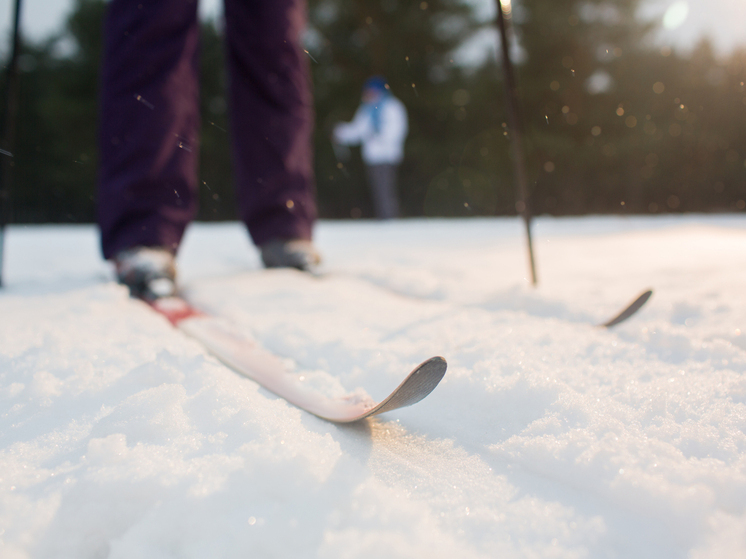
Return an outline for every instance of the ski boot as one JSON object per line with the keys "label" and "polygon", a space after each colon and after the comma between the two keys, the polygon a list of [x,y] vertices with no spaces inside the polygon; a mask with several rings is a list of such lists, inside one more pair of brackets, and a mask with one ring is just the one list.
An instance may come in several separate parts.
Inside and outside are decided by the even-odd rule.
{"label": "ski boot", "polygon": [[118,282],[128,287],[132,296],[152,302],[158,299],[175,295],[176,291],[176,271],[174,255],[168,250],[160,247],[148,247],[138,246],[119,252],[113,260],[115,265]]}
{"label": "ski boot", "polygon": [[321,258],[311,241],[303,239],[273,239],[264,244],[260,248],[262,260],[266,268],[287,267],[295,268],[302,271],[310,271],[320,263]]}

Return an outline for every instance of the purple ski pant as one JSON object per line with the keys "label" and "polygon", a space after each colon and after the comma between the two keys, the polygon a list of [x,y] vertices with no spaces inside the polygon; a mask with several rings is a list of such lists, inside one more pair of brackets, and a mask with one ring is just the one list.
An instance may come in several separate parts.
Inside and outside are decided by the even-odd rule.
{"label": "purple ski pant", "polygon": [[[98,214],[104,258],[111,258],[121,250],[135,246],[165,246],[175,253],[188,223],[194,218],[197,210],[199,130],[199,27],[196,0],[111,0],[104,28],[105,45],[101,78],[99,139],[100,160]],[[306,19],[306,0],[225,0],[225,24],[231,137],[236,191],[241,216],[257,246],[273,238],[309,238],[316,215],[311,139],[313,123],[311,86],[306,57],[299,43]]]}

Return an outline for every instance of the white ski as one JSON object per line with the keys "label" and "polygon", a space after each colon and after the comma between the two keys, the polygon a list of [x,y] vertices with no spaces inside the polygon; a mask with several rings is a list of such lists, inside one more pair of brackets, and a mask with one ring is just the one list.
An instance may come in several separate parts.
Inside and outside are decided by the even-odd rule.
{"label": "white ski", "polygon": [[354,394],[337,397],[329,397],[305,386],[298,375],[290,372],[281,359],[261,346],[258,342],[240,331],[227,320],[206,315],[194,309],[183,298],[169,297],[149,303],[151,307],[166,317],[179,329],[202,344],[208,351],[233,370],[247,377],[296,406],[326,420],[339,423],[348,423],[417,403],[433,391],[445,374],[447,365],[443,357],[432,357],[419,365],[384,399],[378,403],[369,398]]}
{"label": "white ski", "polygon": [[610,328],[626,320],[635,314],[648,300],[652,296],[653,292],[652,290],[646,290],[614,317],[603,323],[597,326],[600,327]]}

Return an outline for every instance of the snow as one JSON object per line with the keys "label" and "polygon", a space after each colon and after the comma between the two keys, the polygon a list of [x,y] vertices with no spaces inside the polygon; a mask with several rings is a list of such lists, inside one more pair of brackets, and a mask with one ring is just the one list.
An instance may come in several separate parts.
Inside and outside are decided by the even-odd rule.
{"label": "snow", "polygon": [[[190,229],[179,257],[181,281],[195,303],[232,320],[329,392],[362,387],[378,401],[418,363],[435,354],[448,358],[449,370],[440,386],[421,403],[359,424],[339,427],[301,411],[220,364],[197,344],[140,303],[129,299],[99,255],[93,226],[12,227],[6,237],[6,286],[0,293],[0,556],[5,559],[38,558],[452,557],[469,558],[733,558],[746,556],[746,221],[741,215],[667,217],[538,219],[534,229],[540,286],[530,287],[522,229],[517,219],[409,220],[394,222],[321,222],[316,240],[326,259],[322,275],[313,277],[292,271],[264,271],[240,224],[196,224]],[[611,331],[592,327],[610,317],[648,286],[656,293],[636,316]]]}

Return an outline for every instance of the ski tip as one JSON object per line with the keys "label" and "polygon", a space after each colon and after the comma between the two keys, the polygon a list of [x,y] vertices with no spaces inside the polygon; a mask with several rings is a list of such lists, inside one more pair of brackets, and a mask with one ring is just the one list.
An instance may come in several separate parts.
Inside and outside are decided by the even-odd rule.
{"label": "ski tip", "polygon": [[446,359],[440,356],[434,356],[421,363],[412,372],[410,376],[424,372],[435,382],[436,386],[443,377],[447,369],[447,363]]}
{"label": "ski tip", "polygon": [[419,371],[426,370],[428,375],[435,381],[435,385],[437,385],[446,373],[447,367],[447,362],[445,358],[441,356],[434,356],[420,364],[414,371]]}
{"label": "ski tip", "polygon": [[615,326],[631,317],[639,310],[643,307],[653,294],[653,289],[648,289],[643,292],[623,310],[617,315],[608,321],[599,325],[599,327],[608,328]]}
{"label": "ski tip", "polygon": [[347,422],[351,422],[412,405],[420,401],[430,394],[438,385],[446,373],[447,363],[443,357],[436,356],[428,359],[417,366],[389,396],[373,408],[358,416],[343,420]]}
{"label": "ski tip", "polygon": [[445,358],[441,356],[435,356],[428,359],[421,364],[420,363],[420,367],[427,365],[442,367],[444,368],[447,367],[447,362]]}
{"label": "ski tip", "polygon": [[[432,392],[445,375],[447,368],[447,363],[444,357],[439,356],[435,356],[428,359],[415,368],[400,386],[397,390],[400,390],[404,388],[404,392],[408,392],[407,403],[399,406],[410,405],[419,401]],[[409,390],[403,387],[407,387],[415,390]]]}

